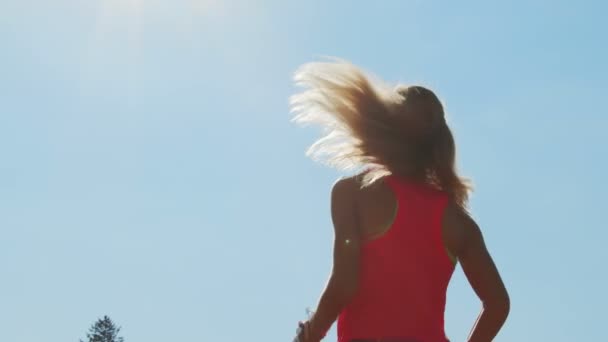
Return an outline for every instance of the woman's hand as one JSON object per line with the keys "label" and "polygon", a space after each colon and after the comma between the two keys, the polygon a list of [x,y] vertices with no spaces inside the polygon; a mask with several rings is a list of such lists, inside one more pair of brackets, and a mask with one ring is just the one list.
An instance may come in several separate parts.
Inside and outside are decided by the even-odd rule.
{"label": "woman's hand", "polygon": [[322,338],[319,333],[314,330],[310,320],[304,322],[300,321],[298,331],[297,342],[320,342]]}

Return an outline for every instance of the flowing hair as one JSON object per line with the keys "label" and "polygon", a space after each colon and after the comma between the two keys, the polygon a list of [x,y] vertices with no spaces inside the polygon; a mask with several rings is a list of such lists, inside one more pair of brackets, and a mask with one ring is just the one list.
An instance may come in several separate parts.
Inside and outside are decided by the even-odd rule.
{"label": "flowing hair", "polygon": [[324,136],[314,143],[307,152],[312,159],[341,170],[365,169],[362,185],[367,186],[386,176],[394,174],[425,183],[448,194],[453,202],[466,209],[471,186],[468,181],[457,174],[455,164],[455,142],[451,131],[446,122],[442,103],[432,91],[420,86],[398,86],[393,88],[370,76],[349,62],[340,60],[304,64],[297,70],[294,77],[296,84],[306,88],[289,99],[294,121],[301,124],[318,124],[324,128]]}

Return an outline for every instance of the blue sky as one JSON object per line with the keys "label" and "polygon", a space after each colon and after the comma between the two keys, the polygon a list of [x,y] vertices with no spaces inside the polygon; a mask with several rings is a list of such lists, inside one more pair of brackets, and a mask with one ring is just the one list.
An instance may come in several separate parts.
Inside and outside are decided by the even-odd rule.
{"label": "blue sky", "polygon": [[[290,77],[300,64],[326,54],[346,58],[391,82],[419,83],[432,87],[444,101],[458,142],[460,168],[476,185],[471,207],[512,295],[512,314],[497,341],[600,341],[603,337],[608,284],[605,222],[608,164],[605,150],[608,115],[604,102],[608,79],[605,4],[599,1],[527,1],[491,2],[387,1],[367,2],[336,1],[104,0],[0,0],[0,328],[4,342],[78,341],[95,319],[107,313],[122,327],[126,341],[287,341],[292,337],[296,321],[304,317],[304,307],[314,305],[330,270],[331,226],[329,215],[329,189],[339,174],[305,159],[304,150],[319,135],[316,129],[302,129],[289,122],[287,99],[295,90]],[[449,290],[445,329],[454,341],[464,340],[478,312],[479,303],[458,268]]]}

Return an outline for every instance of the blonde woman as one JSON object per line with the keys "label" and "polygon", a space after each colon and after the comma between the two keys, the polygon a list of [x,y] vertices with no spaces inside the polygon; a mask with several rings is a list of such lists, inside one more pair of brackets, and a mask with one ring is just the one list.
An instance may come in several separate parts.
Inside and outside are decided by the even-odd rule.
{"label": "blonde woman", "polygon": [[456,264],[460,264],[471,285],[484,305],[467,341],[486,342],[494,338],[506,320],[509,310],[509,297],[496,267],[486,247],[479,227],[466,211],[470,186],[455,170],[455,141],[446,120],[442,103],[431,90],[420,86],[399,86],[392,88],[372,79],[357,67],[345,61],[332,61],[306,64],[297,71],[295,80],[306,89],[292,97],[291,104],[297,122],[304,124],[318,124],[325,128],[326,135],[312,146],[308,153],[313,158],[343,170],[364,170],[357,175],[339,180],[333,187],[331,195],[331,211],[335,234],[332,272],[313,316],[307,322],[300,322],[299,340],[303,342],[320,341],[336,319],[339,342],[387,341],[444,342],[449,341],[444,332],[444,313],[447,288]]}

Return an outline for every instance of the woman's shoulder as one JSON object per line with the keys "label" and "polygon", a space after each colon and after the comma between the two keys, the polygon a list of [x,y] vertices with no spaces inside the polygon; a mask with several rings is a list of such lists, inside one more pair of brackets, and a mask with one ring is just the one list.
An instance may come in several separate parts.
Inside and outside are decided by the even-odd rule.
{"label": "woman's shoulder", "polygon": [[469,241],[478,239],[482,234],[479,226],[468,211],[452,201],[449,201],[444,212],[442,222],[442,230],[447,244],[451,252],[459,257]]}
{"label": "woman's shoulder", "polygon": [[364,179],[365,175],[364,173],[347,176],[342,177],[336,180],[333,185],[331,191],[333,200],[339,200],[351,202],[357,202],[359,198],[360,198],[370,192],[371,189],[377,186],[376,184],[369,185],[365,185]]}
{"label": "woman's shoulder", "polygon": [[358,192],[361,188],[361,181],[359,175],[352,175],[354,176],[341,177],[335,181],[332,187],[332,194],[348,194],[352,195]]}
{"label": "woman's shoulder", "polygon": [[394,177],[389,175],[377,178],[371,181],[366,178],[368,175],[368,171],[363,171],[363,172],[348,176],[341,177],[334,182],[333,187],[334,190],[343,191],[349,191],[352,193],[362,193],[369,189],[377,188],[394,181]]}
{"label": "woman's shoulder", "polygon": [[393,200],[398,191],[396,181],[389,176],[381,177],[370,184],[366,183],[365,173],[361,173],[354,175],[340,178],[333,183],[332,192],[332,199],[344,201],[352,203],[359,207],[368,207],[380,203],[385,203],[389,197]]}

